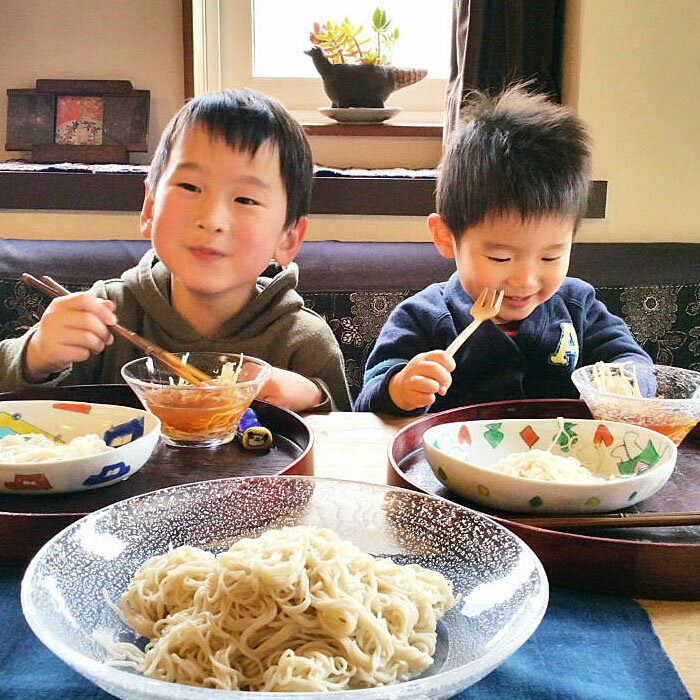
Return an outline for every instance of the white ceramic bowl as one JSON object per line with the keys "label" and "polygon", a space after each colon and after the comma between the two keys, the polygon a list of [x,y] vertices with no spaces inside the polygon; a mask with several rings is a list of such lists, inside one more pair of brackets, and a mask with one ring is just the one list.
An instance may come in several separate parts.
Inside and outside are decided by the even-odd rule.
{"label": "white ceramic bowl", "polygon": [[[602,459],[595,476],[620,475],[616,479],[592,483],[566,483],[529,479],[494,471],[488,467],[508,455],[533,449],[547,450],[559,434],[560,428],[557,418],[488,420],[446,423],[429,428],[423,435],[424,453],[434,473],[447,487],[470,501],[495,509],[529,513],[590,513],[607,512],[628,507],[648,498],[662,487],[670,476],[676,463],[677,451],[675,444],[666,436],[643,427],[621,423],[586,419],[564,419],[567,433],[580,438],[573,454],[595,455],[599,449]],[[556,455],[571,456],[558,443],[551,451]]]}
{"label": "white ceramic bowl", "polygon": [[[238,478],[201,482],[153,492],[116,503],[79,520],[59,533],[40,550],[28,567],[22,585],[22,607],[28,623],[40,640],[75,670],[115,696],[129,699],[254,700],[328,700],[449,698],[489,673],[524,643],[539,625],[548,603],[548,584],[540,561],[518,537],[489,518],[449,501],[407,490],[358,482],[308,477],[280,476]],[[400,563],[416,563],[440,572],[452,581],[459,602],[438,621],[435,661],[420,677],[402,683],[375,688],[324,693],[274,693],[207,689],[153,680],[126,669],[105,664],[106,651],[92,639],[96,629],[111,639],[134,641],[136,636],[105,602],[105,595],[115,602],[138,567],[148,558],[187,543],[217,553],[244,536],[255,536],[268,529],[293,525],[327,527],[372,555],[389,557]]]}
{"label": "white ceramic bowl", "polygon": [[[593,385],[594,365],[584,366],[573,371],[571,378],[594,418],[636,424],[651,428],[668,436],[678,445],[700,420],[700,372],[671,366],[632,363],[642,397],[625,396],[599,390]],[[612,365],[611,371],[619,376],[619,369]]]}
{"label": "white ceramic bowl", "polygon": [[160,422],[156,417],[143,410],[116,405],[48,400],[0,401],[0,437],[13,434],[40,433],[66,443],[79,436],[95,434],[115,449],[93,455],[60,460],[20,463],[0,462],[0,493],[42,495],[101,488],[126,479],[141,468],[150,456],[159,438]]}

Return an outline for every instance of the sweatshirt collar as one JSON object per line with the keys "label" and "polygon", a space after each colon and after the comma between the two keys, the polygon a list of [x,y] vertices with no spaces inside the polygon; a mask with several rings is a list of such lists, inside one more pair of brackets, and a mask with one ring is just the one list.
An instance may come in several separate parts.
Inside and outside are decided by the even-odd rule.
{"label": "sweatshirt collar", "polygon": [[[294,262],[283,268],[268,268],[267,273],[272,273],[273,277],[259,277],[256,285],[259,292],[238,314],[227,321],[211,339],[238,336],[242,339],[256,336],[278,318],[301,308],[303,301],[295,290],[298,279],[298,267]],[[142,258],[136,266],[123,274],[122,278],[153,324],[162,328],[164,333],[180,343],[196,343],[202,339],[189,322],[172,307],[170,300],[171,275],[167,267],[158,258],[151,248]]]}

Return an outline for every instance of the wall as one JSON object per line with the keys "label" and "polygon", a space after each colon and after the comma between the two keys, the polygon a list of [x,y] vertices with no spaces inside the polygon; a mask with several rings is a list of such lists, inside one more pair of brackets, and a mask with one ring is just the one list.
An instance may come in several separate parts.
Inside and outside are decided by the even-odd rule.
{"label": "wall", "polygon": [[[0,161],[29,156],[23,152],[5,152],[7,88],[33,88],[37,78],[114,79],[129,79],[135,88],[151,90],[149,148],[153,151],[161,130],[184,100],[181,0],[0,0],[0,147]],[[138,217],[130,213],[91,213],[0,211],[0,236],[36,238],[126,238],[138,236]],[[131,154],[132,162],[149,163],[150,154]]]}
{"label": "wall", "polygon": [[700,242],[700,219],[696,211],[700,187],[700,90],[697,82],[700,65],[700,2],[696,0],[582,0],[578,112],[591,126],[594,148],[594,178],[609,180],[607,219],[599,221],[586,221],[581,230],[582,237],[591,240],[672,240]]}
{"label": "wall", "polygon": [[[607,219],[583,221],[578,239],[592,241],[700,241],[700,223],[692,205],[700,188],[700,91],[694,86],[700,59],[700,1],[691,0],[568,0],[566,43],[565,98],[590,125],[594,143],[594,178],[609,180]],[[4,136],[5,88],[30,86],[37,77],[128,78],[138,87],[153,90],[151,140],[182,100],[180,0],[63,0],[59,4],[46,0],[0,0],[4,44],[0,45],[0,131]],[[4,212],[0,212],[0,236],[126,238],[138,237],[138,217],[133,214]],[[334,217],[312,217],[308,235],[310,239],[334,238],[364,240],[428,240],[428,234],[422,217]],[[334,140],[323,136],[311,141],[318,161],[329,166],[333,152],[342,147],[342,165],[367,165],[387,148],[383,139]],[[436,164],[440,145],[425,138],[420,145],[396,143],[404,166],[426,167]]]}

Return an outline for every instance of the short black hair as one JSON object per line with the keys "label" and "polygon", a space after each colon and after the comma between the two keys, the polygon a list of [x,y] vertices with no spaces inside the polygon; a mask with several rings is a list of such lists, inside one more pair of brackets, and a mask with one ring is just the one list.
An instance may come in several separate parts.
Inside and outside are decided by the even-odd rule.
{"label": "short black hair", "polygon": [[253,154],[265,143],[269,142],[278,152],[281,176],[287,194],[287,207],[285,228],[291,227],[309,213],[313,175],[313,162],[309,145],[302,127],[283,105],[271,98],[251,89],[243,88],[205,93],[190,100],[179,110],[164,129],[150,165],[147,182],[152,191],[156,189],[169,160],[173,145],[183,132],[196,126],[202,127],[213,136],[222,138],[229,147]]}
{"label": "short black hair", "polygon": [[487,217],[517,213],[524,221],[547,216],[572,217],[576,226],[585,212],[590,182],[590,161],[589,138],[585,125],[571,110],[551,102],[544,95],[528,93],[526,84],[518,84],[510,87],[494,99],[477,90],[469,95],[463,114],[465,119],[449,141],[439,170],[437,186],[437,211],[457,240],[469,227],[479,224]]}

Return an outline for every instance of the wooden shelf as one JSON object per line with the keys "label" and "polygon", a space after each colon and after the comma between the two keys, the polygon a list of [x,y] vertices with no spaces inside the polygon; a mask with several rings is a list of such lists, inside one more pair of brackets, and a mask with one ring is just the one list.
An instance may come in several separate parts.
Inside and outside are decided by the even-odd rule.
{"label": "wooden shelf", "polygon": [[[35,172],[0,171],[0,209],[13,210],[140,211],[143,199],[145,173]],[[327,215],[358,215],[425,216],[434,211],[435,178],[385,177],[314,177],[311,213]],[[586,218],[605,218],[607,187],[607,181],[593,181]]]}

